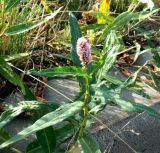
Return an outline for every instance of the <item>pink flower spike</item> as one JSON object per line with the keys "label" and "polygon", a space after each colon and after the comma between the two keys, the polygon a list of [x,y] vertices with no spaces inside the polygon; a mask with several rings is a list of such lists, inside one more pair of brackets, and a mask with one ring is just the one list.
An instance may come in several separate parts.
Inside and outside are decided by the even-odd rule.
{"label": "pink flower spike", "polygon": [[92,59],[91,54],[91,47],[88,41],[83,37],[82,37],[78,39],[77,42],[77,48],[76,46],[77,50],[77,55],[78,55],[82,65],[85,66],[85,65],[90,63]]}

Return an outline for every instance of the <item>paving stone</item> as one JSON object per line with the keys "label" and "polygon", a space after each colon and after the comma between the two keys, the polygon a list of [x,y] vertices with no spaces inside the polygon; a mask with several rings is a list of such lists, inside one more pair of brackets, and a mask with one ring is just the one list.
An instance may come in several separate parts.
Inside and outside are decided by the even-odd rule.
{"label": "paving stone", "polygon": [[[160,142],[159,133],[160,135],[160,120],[154,118],[149,116],[145,113],[139,114],[141,115],[135,114],[130,114],[123,112],[120,108],[113,106],[107,106],[105,110],[98,114],[97,118],[98,118],[92,126],[90,130],[91,134],[98,144],[103,152],[122,153],[131,153],[132,150],[111,132],[107,129],[109,128],[120,136],[123,140],[138,152],[153,153],[158,153],[158,150],[160,150],[160,146],[158,142]],[[56,80],[49,81],[49,85],[62,93],[69,98],[74,99],[79,92],[79,88],[78,84],[75,80],[63,79],[54,79]],[[124,92],[124,98],[131,100],[131,99],[137,102],[144,103],[152,106],[159,111],[159,105],[157,104],[160,100],[160,96],[155,90],[151,88],[146,86],[145,89],[151,96],[151,100],[147,100],[131,93]],[[31,119],[20,120],[22,119],[16,119],[9,123],[5,128],[13,135],[32,123]],[[50,89],[46,88],[44,92],[44,98],[48,100],[48,101],[52,101],[63,104],[67,101],[65,97]],[[35,136],[33,136],[24,141],[19,142],[15,144],[15,147],[19,148],[23,150],[29,142],[31,142]],[[6,101],[10,102],[13,101],[13,94]],[[17,101],[21,100],[22,97],[19,95],[16,96],[18,97]],[[0,152],[3,153],[10,153],[8,152]]]}

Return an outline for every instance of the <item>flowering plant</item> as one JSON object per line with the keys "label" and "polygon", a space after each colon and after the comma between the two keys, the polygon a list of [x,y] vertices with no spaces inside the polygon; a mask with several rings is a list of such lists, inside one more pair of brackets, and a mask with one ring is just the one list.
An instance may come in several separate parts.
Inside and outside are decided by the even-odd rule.
{"label": "flowering plant", "polygon": [[[36,100],[32,94],[29,94],[31,101],[23,101],[18,106],[10,108],[0,116],[0,128],[4,127],[7,123],[21,113],[27,111],[31,111],[38,119],[31,125],[12,137],[7,138],[7,140],[0,145],[0,149],[8,147],[34,133],[36,133],[36,138],[28,146],[25,153],[34,152],[41,152],[46,153],[61,152],[65,153],[67,148],[61,148],[61,144],[65,142],[69,139],[73,140],[72,143],[69,143],[70,151],[74,152],[72,149],[78,146],[84,153],[100,153],[101,151],[98,146],[90,136],[89,129],[98,112],[103,111],[107,105],[117,105],[123,110],[130,112],[142,112],[144,111],[155,117],[160,118],[160,113],[144,105],[135,103],[131,101],[124,100],[121,94],[122,90],[127,89],[146,98],[148,95],[144,91],[137,83],[137,79],[138,73],[142,70],[143,66],[138,69],[135,73],[124,81],[120,80],[110,75],[110,70],[114,67],[117,57],[120,53],[123,46],[122,40],[119,34],[116,30],[120,27],[126,25],[129,21],[142,18],[144,19],[147,15],[143,14],[138,15],[128,11],[119,15],[111,24],[106,26],[103,30],[103,32],[98,38],[97,42],[103,42],[103,46],[97,59],[95,61],[91,55],[91,45],[82,35],[79,25],[75,16],[71,12],[69,15],[69,21],[71,36],[71,42],[72,46],[71,51],[71,55],[73,63],[73,66],[63,67],[56,67],[38,71],[32,70],[27,71],[26,75],[45,76],[50,78],[59,77],[74,77],[79,83],[81,91],[78,97],[74,100],[70,100],[70,102],[62,105],[56,103],[52,104],[46,103],[42,103]],[[99,29],[103,25],[96,25],[96,29]],[[60,126],[51,127],[60,124]],[[71,145],[76,144],[73,148]],[[94,28],[90,26],[89,28]]]}
{"label": "flowering plant", "polygon": [[84,67],[85,65],[90,63],[91,61],[91,47],[88,41],[83,37],[82,37],[78,39],[77,42],[77,53],[81,62],[81,63]]}

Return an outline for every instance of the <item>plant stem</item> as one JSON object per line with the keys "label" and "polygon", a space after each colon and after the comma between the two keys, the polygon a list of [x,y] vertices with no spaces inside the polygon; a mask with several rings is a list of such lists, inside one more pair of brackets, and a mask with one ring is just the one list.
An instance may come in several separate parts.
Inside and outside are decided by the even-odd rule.
{"label": "plant stem", "polygon": [[80,127],[79,136],[77,137],[81,138],[83,135],[84,129],[86,126],[87,121],[89,114],[88,108],[89,94],[89,79],[86,75],[85,79],[84,77],[85,81],[86,87],[85,85],[86,89],[85,90],[84,105],[84,118],[82,122]]}
{"label": "plant stem", "polygon": [[13,147],[9,147],[8,149],[12,151],[14,153],[23,153],[21,151]]}
{"label": "plant stem", "polygon": [[4,26],[5,20],[5,10],[6,0],[3,0],[2,3],[2,28]]}

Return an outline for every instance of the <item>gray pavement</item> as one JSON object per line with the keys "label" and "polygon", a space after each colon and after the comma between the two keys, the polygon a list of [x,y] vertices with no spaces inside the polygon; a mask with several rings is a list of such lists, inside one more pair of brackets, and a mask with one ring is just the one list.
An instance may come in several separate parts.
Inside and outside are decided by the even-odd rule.
{"label": "gray pavement", "polygon": [[[95,123],[92,126],[90,130],[93,137],[103,152],[118,153],[131,153],[133,152],[132,148],[137,152],[152,153],[160,153],[160,136],[159,138],[160,132],[160,120],[154,118],[149,116],[145,113],[139,114],[130,114],[123,112],[120,108],[112,106],[107,106],[105,110],[103,111],[97,116],[98,120],[95,119]],[[63,79],[54,79],[56,80],[49,81],[49,85],[62,93],[69,98],[74,99],[79,92],[78,84],[75,80]],[[131,93],[124,92],[124,98],[133,100],[136,102],[144,103],[151,106],[160,111],[160,108],[158,103],[160,100],[160,96],[155,90],[150,87],[146,86],[145,89],[150,95],[152,97],[151,100],[147,100],[136,95]],[[13,135],[32,123],[31,119],[28,118],[24,119],[16,119],[14,120],[6,126],[6,129]],[[66,98],[52,90],[47,87],[44,92],[44,98],[49,101],[53,101],[58,103],[60,102],[63,104],[66,100]],[[34,135],[25,140],[17,143],[14,146],[23,150],[23,152],[27,143],[32,141],[35,136]],[[8,102],[21,100],[22,97],[18,94],[14,94],[9,97],[5,100]],[[0,153],[10,153],[6,151],[0,151]],[[128,147],[125,143],[132,147],[131,148]],[[108,128],[112,130],[111,132]],[[118,135],[119,137],[115,136]],[[15,98],[15,100],[12,99]]]}

